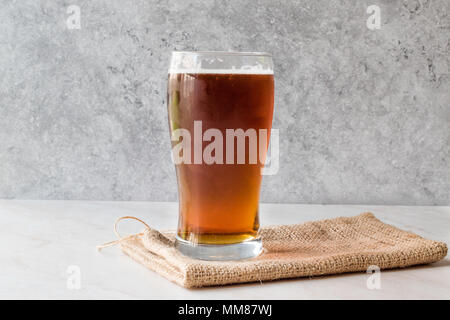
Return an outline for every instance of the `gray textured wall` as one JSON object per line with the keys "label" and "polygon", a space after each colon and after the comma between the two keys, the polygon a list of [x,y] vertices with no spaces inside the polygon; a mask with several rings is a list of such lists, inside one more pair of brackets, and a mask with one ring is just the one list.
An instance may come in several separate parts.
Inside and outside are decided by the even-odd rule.
{"label": "gray textured wall", "polygon": [[[264,0],[212,1],[103,0],[99,1],[0,1],[0,198],[61,199],[176,200],[176,179],[171,163],[166,108],[166,77],[169,55],[172,50],[221,50],[268,51],[274,54],[276,73],[276,93],[274,127],[280,129],[281,166],[278,175],[265,177],[261,200],[267,202],[410,204],[450,204],[450,0],[397,1],[339,1],[335,0],[283,1]],[[66,9],[71,3],[81,7],[81,30],[68,30]],[[368,30],[366,7],[376,3],[381,9],[381,30]]]}

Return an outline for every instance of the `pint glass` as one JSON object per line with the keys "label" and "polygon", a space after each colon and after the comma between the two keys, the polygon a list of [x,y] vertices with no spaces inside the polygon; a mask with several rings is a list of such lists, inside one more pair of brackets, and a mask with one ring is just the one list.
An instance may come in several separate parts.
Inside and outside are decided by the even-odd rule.
{"label": "pint glass", "polygon": [[168,115],[172,146],[172,154],[176,170],[179,199],[179,220],[176,241],[176,246],[181,253],[194,258],[206,260],[233,260],[250,258],[258,255],[263,248],[258,234],[259,226],[259,199],[262,174],[267,152],[273,115],[274,95],[273,62],[270,54],[249,52],[172,52],[168,78]]}

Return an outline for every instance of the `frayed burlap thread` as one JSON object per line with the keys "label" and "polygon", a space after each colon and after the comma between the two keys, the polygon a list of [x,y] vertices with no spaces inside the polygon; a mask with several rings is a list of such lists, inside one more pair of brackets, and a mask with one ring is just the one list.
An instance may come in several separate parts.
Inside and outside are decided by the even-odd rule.
{"label": "frayed burlap thread", "polygon": [[447,244],[425,239],[413,233],[407,232],[382,222],[371,213],[365,213],[349,218],[344,217],[294,225],[263,227],[260,232],[263,242],[264,252],[259,257],[242,261],[205,261],[192,259],[181,254],[174,246],[174,234],[164,233],[148,228],[142,233],[125,238],[119,241],[122,250],[133,259],[178,285],[189,288],[233,284],[237,283],[267,281],[287,278],[306,277],[362,271],[366,271],[369,266],[375,265],[383,269],[399,268],[435,262],[445,257],[447,253]]}

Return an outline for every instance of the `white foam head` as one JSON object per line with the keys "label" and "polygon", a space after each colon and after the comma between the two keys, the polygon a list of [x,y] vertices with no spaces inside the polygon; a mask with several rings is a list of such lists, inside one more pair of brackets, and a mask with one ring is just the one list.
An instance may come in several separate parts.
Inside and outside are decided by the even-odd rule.
{"label": "white foam head", "polygon": [[271,55],[266,53],[246,52],[173,52],[170,65],[168,72],[171,74],[221,74],[254,74],[269,75],[273,74],[273,64]]}
{"label": "white foam head", "polygon": [[176,69],[169,69],[168,73],[171,74],[239,74],[260,75],[273,75],[273,70],[243,69],[193,69],[180,68]]}

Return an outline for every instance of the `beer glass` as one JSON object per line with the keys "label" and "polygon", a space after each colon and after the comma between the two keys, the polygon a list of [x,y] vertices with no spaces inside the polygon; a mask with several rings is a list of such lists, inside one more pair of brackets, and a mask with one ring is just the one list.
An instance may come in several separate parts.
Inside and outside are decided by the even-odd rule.
{"label": "beer glass", "polygon": [[179,221],[175,245],[182,254],[195,258],[205,260],[234,260],[250,258],[259,255],[262,249],[261,241],[258,235],[259,225],[259,203],[260,187],[272,122],[274,99],[273,61],[270,54],[251,52],[172,52],[168,78],[168,115],[172,146],[172,154],[176,170],[179,200]]}

